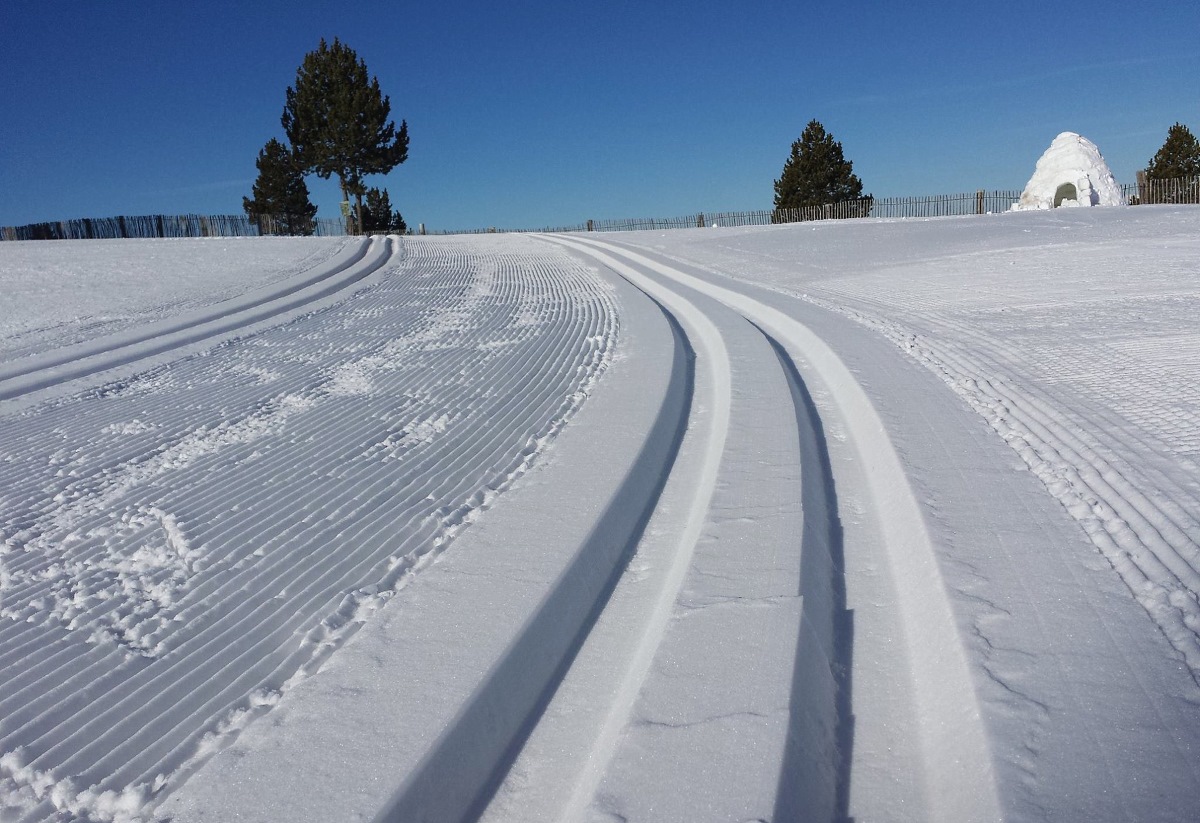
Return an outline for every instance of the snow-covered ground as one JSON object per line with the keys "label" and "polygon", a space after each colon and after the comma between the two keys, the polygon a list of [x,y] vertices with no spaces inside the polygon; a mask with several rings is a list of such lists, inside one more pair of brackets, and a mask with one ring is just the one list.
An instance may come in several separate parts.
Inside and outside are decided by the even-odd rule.
{"label": "snow-covered ground", "polygon": [[309,269],[337,253],[347,242],[347,238],[212,238],[208,239],[118,240],[79,241],[75,243],[6,243],[0,247],[0,294],[5,295],[4,312],[0,316],[0,354],[9,360],[48,348],[97,337],[201,306],[209,305]]}
{"label": "snow-covered ground", "polygon": [[[0,244],[0,334],[0,820],[847,820],[1193,820],[1200,809],[1200,210],[1137,206],[899,222],[870,220],[617,234],[374,239]],[[43,271],[75,286],[48,300]]]}

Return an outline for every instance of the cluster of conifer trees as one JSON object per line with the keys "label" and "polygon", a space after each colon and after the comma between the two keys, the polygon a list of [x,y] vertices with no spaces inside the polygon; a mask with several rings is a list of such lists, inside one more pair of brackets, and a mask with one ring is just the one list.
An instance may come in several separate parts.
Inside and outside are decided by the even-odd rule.
{"label": "cluster of conifer trees", "polygon": [[407,125],[403,119],[398,129],[390,116],[390,99],[381,92],[377,77],[369,77],[364,61],[350,48],[335,38],[331,46],[321,39],[318,49],[306,55],[298,70],[295,85],[288,88],[281,122],[289,144],[272,137],[260,152],[257,160],[258,176],[252,188],[252,197],[243,198],[243,210],[258,223],[261,233],[311,235],[316,208],[309,199],[305,176],[313,173],[325,180],[336,174],[346,206],[353,196],[353,208],[346,208],[347,230],[351,233],[402,232],[408,229],[399,211],[393,211],[387,191],[365,185],[364,178],[371,174],[386,174],[407,159],[409,141]]}
{"label": "cluster of conifer trees", "polygon": [[[405,120],[398,129],[390,118],[390,102],[355,51],[335,38],[331,46],[322,39],[317,50],[307,54],[297,72],[295,87],[288,87],[281,121],[290,146],[272,137],[258,155],[257,166],[259,173],[250,198],[244,198],[243,207],[265,233],[311,234],[315,213],[304,178],[313,172],[323,179],[337,175],[345,204],[354,196],[354,209],[347,209],[347,228],[351,233],[402,232],[408,229],[399,211],[393,211],[387,190],[365,187],[365,175],[387,173],[407,159],[409,138]],[[863,196],[863,185],[838,141],[814,118],[793,144],[779,179],[774,182],[774,207],[781,223],[810,208],[861,200],[863,217],[870,213],[871,196]],[[1169,129],[1166,141],[1148,165],[1145,175],[1152,180],[1200,177],[1200,144],[1187,126],[1177,123]]]}
{"label": "cluster of conifer trees", "polygon": [[[386,174],[407,159],[409,139],[405,120],[397,128],[390,116],[390,102],[355,51],[335,38],[331,46],[322,39],[317,50],[307,54],[298,70],[295,85],[288,88],[281,122],[289,144],[271,137],[257,158],[258,177],[242,206],[265,234],[312,234],[316,208],[310,201],[305,175],[316,174],[323,179],[337,176],[346,208],[349,233],[407,232],[402,214],[393,210],[387,190],[366,186],[363,179],[369,174]],[[807,124],[800,138],[793,143],[779,179],[774,181],[774,207],[781,223],[816,206],[854,201],[863,202],[862,217],[870,213],[871,196],[863,196],[863,184],[838,143],[815,118]],[[1187,127],[1178,123],[1169,128],[1166,141],[1150,162],[1145,173],[1150,180],[1200,178],[1200,143]]]}

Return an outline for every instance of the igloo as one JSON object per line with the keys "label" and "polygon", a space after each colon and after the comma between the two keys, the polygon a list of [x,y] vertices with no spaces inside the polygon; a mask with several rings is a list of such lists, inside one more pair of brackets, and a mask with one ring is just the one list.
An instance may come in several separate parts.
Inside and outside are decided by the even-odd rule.
{"label": "igloo", "polygon": [[1109,206],[1126,204],[1122,191],[1096,145],[1089,140],[1073,132],[1063,132],[1057,136],[1036,164],[1035,171],[1013,209],[1048,209],[1063,206]]}

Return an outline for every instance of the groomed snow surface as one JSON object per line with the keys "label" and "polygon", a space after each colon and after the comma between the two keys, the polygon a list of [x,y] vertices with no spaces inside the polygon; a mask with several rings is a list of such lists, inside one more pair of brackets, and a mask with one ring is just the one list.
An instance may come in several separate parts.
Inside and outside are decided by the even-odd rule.
{"label": "groomed snow surface", "polygon": [[0,243],[0,821],[939,821],[1200,820],[1200,210],[1142,206],[923,220],[851,220],[781,226],[586,235]]}

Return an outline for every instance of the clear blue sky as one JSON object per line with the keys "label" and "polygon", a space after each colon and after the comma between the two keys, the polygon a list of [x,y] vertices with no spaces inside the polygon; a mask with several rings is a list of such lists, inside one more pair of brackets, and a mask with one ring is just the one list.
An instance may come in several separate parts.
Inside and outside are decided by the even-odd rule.
{"label": "clear blue sky", "polygon": [[[815,117],[840,141],[869,192],[881,197],[1023,187],[1042,151],[1061,130],[1077,131],[1097,143],[1119,180],[1131,182],[1178,119],[1200,134],[1200,3],[1195,0],[1011,0],[1005,3],[857,0],[851,2],[658,0],[576,3],[557,0],[373,3],[2,0],[0,9],[0,226],[87,216],[158,213],[238,213],[254,179],[256,154],[269,137],[283,137],[279,119],[286,92],[305,53],[335,35],[358,51],[411,131],[410,161],[372,184],[386,186],[407,220],[434,228],[537,227],[610,217],[665,216],[703,210],[767,209],[790,144]],[[337,186],[313,177],[308,184],[323,217],[337,215]]]}

